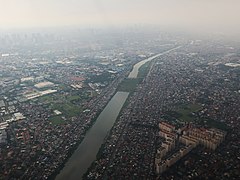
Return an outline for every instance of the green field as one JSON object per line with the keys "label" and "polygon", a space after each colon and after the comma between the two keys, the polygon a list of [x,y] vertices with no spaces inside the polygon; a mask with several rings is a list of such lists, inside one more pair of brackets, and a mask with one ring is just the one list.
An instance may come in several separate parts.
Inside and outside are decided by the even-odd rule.
{"label": "green field", "polygon": [[217,121],[210,119],[204,119],[202,120],[201,120],[200,124],[205,125],[210,127],[219,128],[217,129],[227,130],[228,129],[225,123],[218,121]]}
{"label": "green field", "polygon": [[147,62],[140,67],[139,70],[137,77],[142,78],[143,78],[148,74],[150,67],[152,61],[149,61]]}
{"label": "green field", "polygon": [[190,115],[193,113],[201,109],[201,105],[197,104],[191,104],[189,105],[184,105],[179,107],[176,111],[180,116],[179,119],[185,122],[190,122],[194,120],[194,118]]}
{"label": "green field", "polygon": [[168,119],[169,120],[173,120],[177,119],[183,122],[191,122],[195,120],[193,115],[191,114],[201,109],[201,106],[197,104],[190,104],[188,105],[181,105],[177,107],[174,111],[169,111],[165,112],[164,118]]}
{"label": "green field", "polygon": [[81,108],[78,106],[68,102],[64,103],[61,104],[57,103],[55,105],[55,103],[51,105],[51,109],[56,109],[62,112],[64,116],[65,115],[67,117],[71,117],[76,116],[80,114],[80,112],[82,112]]}
{"label": "green field", "polygon": [[81,97],[77,95],[74,95],[70,96],[66,96],[66,99],[69,101],[80,100],[81,98]]}
{"label": "green field", "polygon": [[134,92],[134,91],[139,83],[141,83],[143,79],[147,74],[149,72],[150,64],[151,66],[151,61],[150,61],[148,62],[147,62],[140,67],[139,70],[137,78],[127,78],[122,81],[119,85],[118,87],[118,91],[129,92]]}
{"label": "green field", "polygon": [[198,124],[200,124],[204,126],[218,128],[223,130],[227,130],[227,125],[226,127],[225,123],[217,121],[210,119],[197,119],[191,114],[200,110],[201,110],[201,105],[197,104],[190,104],[188,105],[182,105],[178,107],[175,111],[167,111],[165,116],[163,117],[168,120],[173,120],[177,119],[183,122],[194,122]]}
{"label": "green field", "polygon": [[38,98],[38,100],[39,102],[47,105],[53,110],[58,110],[62,112],[64,116],[69,117],[77,116],[82,112],[81,108],[78,104],[74,104],[73,100],[74,101],[80,101],[81,99],[81,97],[77,95],[68,95],[56,94],[54,95],[49,95]]}
{"label": "green field", "polygon": [[55,101],[54,100],[54,99],[52,95],[44,95],[46,96],[39,97],[38,100],[39,102],[47,104]]}
{"label": "green field", "polygon": [[127,78],[125,79],[120,83],[118,87],[118,91],[129,92],[133,92],[139,83],[139,81],[140,83],[142,79],[138,78],[135,79]]}
{"label": "green field", "polygon": [[58,125],[66,123],[65,122],[62,118],[61,116],[53,116],[49,118],[49,121],[54,125]]}

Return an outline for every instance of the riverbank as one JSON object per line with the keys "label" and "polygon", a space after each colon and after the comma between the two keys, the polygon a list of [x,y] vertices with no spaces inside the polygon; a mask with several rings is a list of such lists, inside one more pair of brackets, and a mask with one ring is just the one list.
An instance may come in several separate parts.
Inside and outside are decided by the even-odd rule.
{"label": "riverbank", "polygon": [[[61,172],[56,177],[56,179],[79,179],[87,170],[87,169],[96,158],[96,155],[104,140],[107,134],[113,125],[121,109],[129,94],[130,93],[122,92],[117,92],[109,102],[107,105],[98,117],[97,120],[86,135],[83,140],[75,151],[70,158],[69,158]],[[116,113],[111,113],[114,112]]]}
{"label": "riverbank", "polygon": [[[130,98],[139,84],[143,82],[144,77],[146,77],[150,69],[154,62],[153,60],[151,61],[145,62],[139,69],[138,73],[136,78],[130,78],[128,77],[123,80],[119,85],[117,89],[118,91],[122,91],[129,92],[129,95],[121,109],[114,123],[113,128],[118,122],[120,117],[122,112],[123,112],[124,108],[128,106]],[[104,148],[104,146],[106,146],[107,141],[107,137],[105,140],[99,149],[99,150],[96,156],[96,160],[100,158],[103,152]],[[95,166],[96,166],[96,161],[94,161],[85,173],[82,178],[83,179],[87,179],[87,176],[92,168]],[[109,133],[108,132],[108,137],[110,137],[112,135],[113,131],[112,127]],[[129,83],[130,83],[133,82],[135,83],[133,84],[129,87]]]}
{"label": "riverbank", "polygon": [[[137,67],[138,69],[137,71],[135,70],[136,73],[133,78],[133,75],[130,76],[130,75],[121,82],[117,89],[119,91],[126,91],[130,93],[127,100],[125,101],[124,105],[119,114],[115,122],[113,127],[118,126],[119,120],[120,122],[120,117],[124,110],[124,107],[128,106],[130,98],[135,91],[137,87],[138,86],[143,82],[144,78],[148,76],[149,72],[154,64],[157,58],[161,55],[165,54],[166,53],[162,53],[157,55],[156,55],[140,62],[137,64],[141,64],[141,66],[134,66],[135,68]],[[112,136],[114,132],[113,128],[112,128],[108,135],[108,137],[101,146],[97,154],[97,159],[91,165],[88,169],[86,173],[84,174],[83,179],[87,179],[92,176],[91,170],[95,168],[98,169],[98,166],[102,164],[102,165],[107,167],[107,165],[102,162],[98,161],[104,155],[106,162],[105,161],[106,164],[110,157],[105,157],[111,152],[108,152],[108,148],[105,147],[107,146],[111,146],[109,143],[109,137],[111,137],[115,139],[117,137],[112,137]],[[170,53],[171,50],[166,51]],[[175,49],[179,48],[178,46],[177,48],[173,48]],[[121,134],[119,131],[117,132]]]}
{"label": "riverbank", "polygon": [[[80,167],[79,168],[79,163],[84,163],[84,161],[82,160],[86,160],[87,156],[85,159],[79,159],[79,156],[83,156],[83,154],[87,152],[85,151],[78,155],[74,155],[80,147],[87,149],[84,147],[84,143],[86,139],[88,134],[85,137],[78,147],[68,160],[64,167],[63,167],[62,171],[67,168],[67,163],[71,164],[71,159],[77,159],[79,160],[74,160],[71,166],[69,169],[73,169],[71,170],[65,170],[70,172],[72,173],[65,173],[69,175],[67,176],[63,176],[63,178],[57,178],[61,176],[62,175],[57,175],[56,179],[79,179],[87,170],[89,166],[90,168],[92,161],[93,163],[96,158],[98,152],[101,152],[101,148],[105,141],[107,135],[111,134],[111,131],[109,131],[115,122],[119,115],[119,113],[122,108],[123,104],[125,105],[129,101],[125,99],[123,103],[122,101],[121,107],[117,113],[117,115],[115,110],[111,111],[110,116],[113,112],[114,113],[116,116],[111,127],[105,133],[98,148],[96,149],[95,147],[93,155],[91,153],[91,160],[89,165],[89,161],[86,161],[88,165],[85,164],[84,168]],[[151,64],[152,60],[175,49],[177,48],[173,48],[165,52],[158,54],[147,59],[143,60],[136,64],[141,64],[141,66],[134,66],[133,70],[131,71],[129,75],[130,75],[132,71],[137,71],[136,77],[130,78],[129,77],[124,79],[120,85],[115,89],[119,91],[115,94],[122,93],[128,93],[127,97],[128,95],[129,97],[129,93],[132,94],[137,86],[141,83],[145,76],[147,76],[148,72],[151,67]],[[127,90],[123,90],[128,92],[118,92],[122,90],[118,87],[124,87],[124,88],[128,87],[129,83],[131,84],[131,80],[135,80],[136,81],[132,87]],[[100,143],[95,141],[97,140],[95,139],[100,138],[98,136],[91,140],[91,144]],[[97,120],[94,125],[90,128],[90,132],[95,130],[94,129],[95,125],[97,124],[99,120]],[[91,148],[86,148],[90,151],[86,153],[88,153],[93,149]],[[107,105],[106,109],[107,107],[114,97],[113,97]],[[72,175],[72,174],[77,172],[76,176]],[[73,165],[77,163],[74,161],[77,161],[78,165]],[[81,176],[80,177],[79,171],[81,171]],[[106,119],[110,118],[106,115]],[[82,173],[83,169],[85,169],[85,172],[83,172]],[[61,170],[59,174],[62,174]],[[101,115],[100,113],[99,118]],[[101,127],[105,128],[104,126]],[[128,81],[127,83],[125,82]]]}
{"label": "riverbank", "polygon": [[[104,98],[104,100],[101,100],[101,102],[105,102],[103,106],[99,109],[91,120],[86,126],[83,133],[81,133],[80,138],[73,143],[75,144],[71,146],[68,151],[63,161],[57,166],[55,170],[48,178],[49,179],[56,179],[56,178],[60,172],[64,169],[65,165],[77,149],[84,139],[86,135],[95,123],[98,117],[104,109],[115,94],[116,92],[116,88],[118,85],[123,79],[123,78],[125,75],[123,74],[117,79],[113,82],[111,88],[105,92],[103,94],[101,98]],[[95,101],[96,104],[97,102],[96,107],[98,106],[99,98]],[[103,95],[106,94],[107,92],[107,95]],[[106,100],[107,97],[108,100]],[[108,92],[111,91],[110,93]],[[90,111],[89,113],[91,113]],[[82,118],[84,118],[83,116]]]}

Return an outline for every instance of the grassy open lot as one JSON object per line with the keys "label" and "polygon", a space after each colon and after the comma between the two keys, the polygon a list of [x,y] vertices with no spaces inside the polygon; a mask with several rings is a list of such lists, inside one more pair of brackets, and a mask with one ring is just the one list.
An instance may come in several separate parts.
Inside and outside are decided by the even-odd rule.
{"label": "grassy open lot", "polygon": [[80,101],[81,99],[81,97],[77,95],[68,95],[57,94],[53,95],[49,95],[43,96],[39,98],[38,97],[38,101],[49,106],[52,110],[57,110],[61,111],[63,116],[69,117],[78,116],[82,111],[81,107],[79,105],[75,104],[74,105],[74,101]]}
{"label": "grassy open lot", "polygon": [[80,100],[82,98],[80,96],[76,95],[69,95],[71,96],[66,96],[67,101],[69,101]]}
{"label": "grassy open lot", "polygon": [[53,102],[54,102],[54,99],[52,95],[44,95],[46,96],[42,96],[38,98],[38,101],[46,104]]}
{"label": "grassy open lot", "polygon": [[50,120],[53,125],[58,125],[66,123],[65,122],[62,118],[61,116],[53,116],[49,118],[49,122]]}
{"label": "grassy open lot", "polygon": [[142,78],[143,78],[148,74],[151,64],[152,61],[149,61],[147,62],[140,67],[139,70],[137,77]]}
{"label": "grassy open lot", "polygon": [[201,109],[201,105],[197,104],[191,104],[187,105],[184,105],[179,107],[179,108],[175,111],[180,114],[180,115],[179,119],[186,122],[190,122],[194,120],[194,119],[191,114]]}
{"label": "grassy open lot", "polygon": [[63,84],[59,84],[58,86],[58,90],[66,91],[70,91],[71,89],[71,87],[67,85]]}
{"label": "grassy open lot", "polygon": [[67,103],[58,104],[60,103],[55,103],[51,105],[52,110],[53,109],[56,109],[62,112],[64,116],[65,115],[67,117],[71,117],[79,115],[81,111],[82,111],[80,107],[69,102],[65,102]]}
{"label": "grassy open lot", "polygon": [[128,78],[127,78],[123,80],[118,87],[118,91],[129,92],[133,92],[137,86],[140,81],[141,83],[141,79],[139,78],[134,79]]}
{"label": "grassy open lot", "polygon": [[129,92],[133,92],[139,83],[141,83],[143,79],[147,74],[149,72],[150,64],[151,66],[151,61],[147,62],[140,67],[139,70],[137,78],[127,78],[122,81],[119,85],[118,87],[118,91]]}
{"label": "grassy open lot", "polygon": [[210,119],[204,119],[202,120],[201,120],[200,124],[215,128],[221,129],[226,131],[227,129],[228,131],[227,125],[225,123],[218,121],[217,121]]}
{"label": "grassy open lot", "polygon": [[173,121],[171,120],[175,121],[177,119],[181,121],[182,122],[190,122],[195,121],[195,119],[193,115],[191,114],[201,109],[201,105],[197,104],[189,104],[187,105],[181,105],[177,107],[174,111],[169,111],[165,112],[165,115],[163,117],[168,120]]}
{"label": "grassy open lot", "polygon": [[182,105],[178,107],[175,111],[168,111],[164,117],[165,119],[169,120],[173,120],[173,121],[177,119],[183,122],[193,122],[193,121],[198,124],[200,124],[204,126],[216,128],[224,130],[227,130],[227,127],[225,123],[219,121],[215,121],[215,120],[208,118],[210,119],[197,119],[197,121],[196,122],[196,118],[191,114],[198,111],[201,110],[201,105],[197,104],[190,104],[186,105]]}

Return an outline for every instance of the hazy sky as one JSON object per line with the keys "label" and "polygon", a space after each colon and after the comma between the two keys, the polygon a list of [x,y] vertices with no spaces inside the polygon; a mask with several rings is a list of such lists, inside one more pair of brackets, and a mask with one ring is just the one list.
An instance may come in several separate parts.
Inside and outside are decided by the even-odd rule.
{"label": "hazy sky", "polygon": [[231,31],[240,31],[240,0],[0,0],[0,29],[26,27],[45,27],[49,26],[84,25],[100,25],[115,26],[129,24],[146,24],[144,23],[187,28],[200,29],[215,29]]}

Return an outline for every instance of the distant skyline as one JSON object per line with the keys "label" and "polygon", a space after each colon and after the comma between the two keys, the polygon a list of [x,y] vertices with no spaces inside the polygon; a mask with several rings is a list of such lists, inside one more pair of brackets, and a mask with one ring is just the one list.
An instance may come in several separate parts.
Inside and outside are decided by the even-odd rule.
{"label": "distant skyline", "polygon": [[41,27],[81,26],[110,26],[114,27],[137,24],[151,24],[176,28],[180,28],[188,30],[205,31],[214,31],[236,33],[240,32],[240,13],[239,9],[240,5],[240,0],[0,0],[0,29],[26,28]]}

